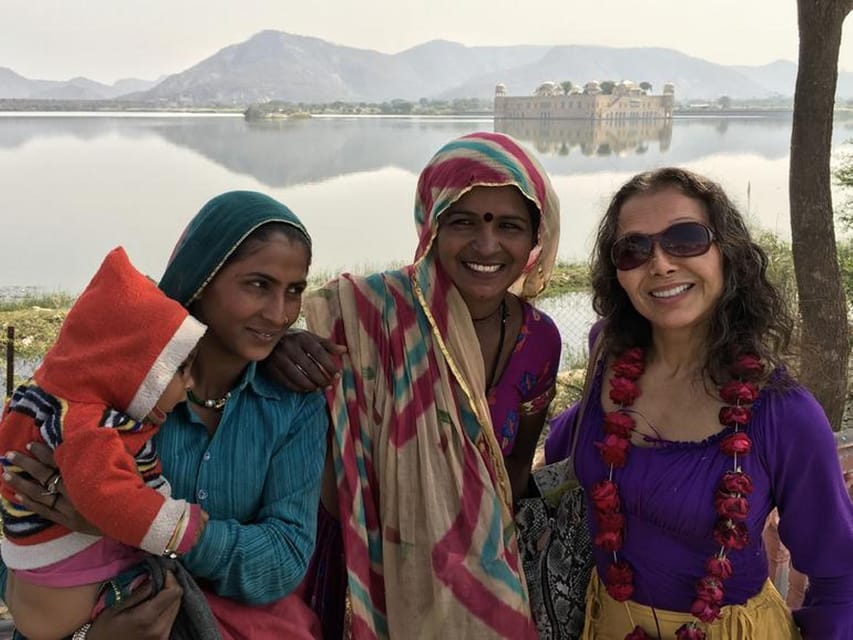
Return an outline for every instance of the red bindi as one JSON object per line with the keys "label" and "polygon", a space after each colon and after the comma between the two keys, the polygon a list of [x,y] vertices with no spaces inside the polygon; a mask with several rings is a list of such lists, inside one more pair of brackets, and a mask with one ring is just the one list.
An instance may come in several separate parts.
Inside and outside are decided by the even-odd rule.
{"label": "red bindi", "polygon": [[485,213],[483,217],[484,221],[488,223],[492,221],[494,217],[492,213],[488,212],[486,213]]}

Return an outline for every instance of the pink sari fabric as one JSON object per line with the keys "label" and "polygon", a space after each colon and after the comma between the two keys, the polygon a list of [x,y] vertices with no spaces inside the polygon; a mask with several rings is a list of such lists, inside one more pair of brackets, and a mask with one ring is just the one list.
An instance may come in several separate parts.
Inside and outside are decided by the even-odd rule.
{"label": "pink sari fabric", "polygon": [[477,132],[446,144],[421,173],[414,212],[420,240],[413,265],[368,277],[342,275],[304,301],[309,329],[346,347],[340,383],[327,394],[333,426],[331,449],[334,461],[352,611],[352,634],[355,640],[418,637],[535,639],[511,507],[511,491],[485,393],[485,368],[470,314],[458,291],[437,264],[432,249],[442,211],[476,186],[516,186],[541,212],[538,243],[512,292],[527,300],[542,291],[554,265],[560,208],[548,178],[531,154],[507,135]]}
{"label": "pink sari fabric", "polygon": [[320,623],[313,611],[304,603],[301,585],[297,590],[285,597],[266,605],[257,606],[240,603],[232,599],[222,597],[206,590],[204,592],[223,640],[323,640]]}

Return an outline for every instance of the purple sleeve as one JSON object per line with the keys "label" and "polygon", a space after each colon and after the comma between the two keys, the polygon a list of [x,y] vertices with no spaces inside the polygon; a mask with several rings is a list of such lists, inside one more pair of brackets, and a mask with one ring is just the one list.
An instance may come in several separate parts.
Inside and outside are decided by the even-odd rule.
{"label": "purple sleeve", "polygon": [[573,428],[575,416],[579,409],[579,404],[576,403],[553,418],[550,422],[549,430],[545,442],[545,459],[547,465],[565,459],[570,455],[573,436]]}
{"label": "purple sleeve", "polygon": [[853,640],[853,506],[844,483],[834,436],[823,410],[811,394],[800,387],[767,399],[771,402],[770,428],[763,434],[767,438],[765,463],[771,475],[774,497],[780,513],[779,531],[781,540],[790,549],[793,567],[809,576],[809,586],[803,607],[793,613],[805,639],[836,640]]}
{"label": "purple sleeve", "polygon": [[551,391],[555,384],[560,363],[562,342],[559,330],[553,320],[546,314],[531,306],[531,315],[528,327],[529,334],[528,338],[529,342],[525,356],[528,363],[528,369],[532,369],[538,373],[537,382],[533,387],[522,394],[522,400],[525,402],[533,400]]}

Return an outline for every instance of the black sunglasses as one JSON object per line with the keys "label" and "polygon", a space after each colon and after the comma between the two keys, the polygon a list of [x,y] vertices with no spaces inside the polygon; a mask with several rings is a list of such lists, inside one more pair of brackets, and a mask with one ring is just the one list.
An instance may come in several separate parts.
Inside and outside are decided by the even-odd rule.
{"label": "black sunglasses", "polygon": [[709,250],[714,239],[713,231],[708,227],[698,222],[689,221],[675,223],[659,233],[653,234],[630,233],[618,239],[611,248],[611,260],[618,270],[625,271],[634,269],[646,263],[652,257],[655,241],[666,254],[676,257],[694,257],[704,254]]}

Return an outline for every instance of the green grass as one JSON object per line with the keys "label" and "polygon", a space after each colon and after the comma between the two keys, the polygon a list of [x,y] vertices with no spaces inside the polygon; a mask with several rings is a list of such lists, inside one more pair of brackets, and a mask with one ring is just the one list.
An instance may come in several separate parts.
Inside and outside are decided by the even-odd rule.
{"label": "green grass", "polygon": [[[53,293],[0,302],[0,358],[5,363],[8,338],[8,327],[14,327],[14,359],[16,364],[15,383],[21,382],[20,369],[23,360],[34,364],[40,360],[55,340],[64,318],[76,297],[66,293]],[[0,390],[1,397],[6,391]]]}
{"label": "green grass", "polygon": [[585,262],[558,262],[555,266],[550,282],[539,298],[545,298],[556,297],[568,293],[590,290],[590,280],[589,265]]}
{"label": "green grass", "polygon": [[[14,341],[15,383],[21,382],[21,368],[24,361],[34,364],[39,361],[54,342],[67,312],[67,307],[60,309],[50,309],[38,307],[32,307],[9,310],[0,310],[0,358],[5,364],[5,357],[7,346],[7,327],[12,326],[15,330]],[[5,390],[0,389],[0,398],[4,394]]]}
{"label": "green grass", "polygon": [[63,292],[49,294],[40,294],[36,296],[26,297],[18,299],[5,301],[0,301],[0,313],[24,310],[36,308],[45,309],[69,309],[77,297]]}

